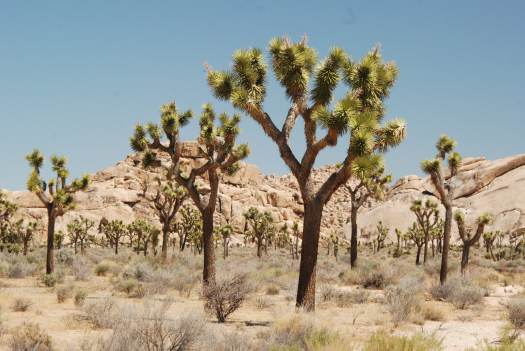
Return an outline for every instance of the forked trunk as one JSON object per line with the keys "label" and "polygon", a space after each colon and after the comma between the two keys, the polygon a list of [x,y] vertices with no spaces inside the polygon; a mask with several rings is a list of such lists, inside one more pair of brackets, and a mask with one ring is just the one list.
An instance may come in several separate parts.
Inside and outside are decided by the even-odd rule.
{"label": "forked trunk", "polygon": [[452,206],[448,205],[445,206],[446,210],[445,215],[445,220],[443,237],[442,250],[442,256],[440,274],[440,285],[444,285],[447,279],[448,263],[448,257],[450,240],[450,236],[452,224]]}
{"label": "forked trunk", "polygon": [[55,223],[56,219],[53,213],[52,205],[48,205],[47,209],[48,217],[47,240],[46,266],[46,274],[53,274],[55,265],[54,262],[54,241]]}
{"label": "forked trunk", "polygon": [[215,283],[215,252],[213,230],[213,212],[209,211],[202,211],[203,229],[203,244],[204,256],[203,279],[203,284],[206,285]]}
{"label": "forked trunk", "polygon": [[303,237],[301,253],[298,288],[296,302],[296,307],[302,308],[306,311],[315,311],[316,270],[317,260],[322,210],[322,205],[314,200],[304,204]]}
{"label": "forked trunk", "polygon": [[357,229],[358,231],[357,224],[357,209],[352,206],[351,215],[351,231],[350,254],[350,258],[351,268],[355,268],[357,259],[358,251],[358,247],[357,242],[358,244],[357,235],[358,237]]}

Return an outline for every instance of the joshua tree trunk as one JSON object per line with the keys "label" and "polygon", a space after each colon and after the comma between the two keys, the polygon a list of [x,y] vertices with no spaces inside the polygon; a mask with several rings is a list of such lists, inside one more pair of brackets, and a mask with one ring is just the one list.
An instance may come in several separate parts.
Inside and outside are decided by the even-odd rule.
{"label": "joshua tree trunk", "polygon": [[262,257],[262,240],[263,239],[257,238],[256,242],[257,248],[257,257],[260,258]]}
{"label": "joshua tree trunk", "polygon": [[[118,240],[115,240],[114,247],[114,251],[115,255],[118,255]],[[138,255],[138,250],[137,253]]]}
{"label": "joshua tree trunk", "polygon": [[82,256],[83,255],[85,254],[84,245],[84,240],[80,240],[80,246],[81,252],[80,250]]}
{"label": "joshua tree trunk", "polygon": [[449,203],[445,207],[446,211],[445,212],[445,220],[443,236],[442,256],[440,274],[440,285],[444,285],[447,279],[448,263],[448,257],[450,240],[450,236],[452,224],[452,207]]}
{"label": "joshua tree trunk", "polygon": [[[350,253],[350,263],[352,268],[355,268],[358,253],[357,240],[357,234],[358,236],[357,229],[358,231],[357,224],[357,209],[352,206],[351,213],[351,232]],[[399,245],[399,240],[398,242],[398,247]]]}
{"label": "joshua tree trunk", "polygon": [[228,247],[229,239],[225,238],[223,238],[223,258],[226,259],[228,255]]}
{"label": "joshua tree trunk", "polygon": [[75,240],[74,243],[74,252],[76,256],[77,253],[77,240]]}
{"label": "joshua tree trunk", "polygon": [[168,253],[168,245],[169,231],[169,227],[165,224],[163,225],[162,232],[162,246],[161,250],[162,254],[162,259],[165,263],[167,261]]}
{"label": "joshua tree trunk", "polygon": [[304,203],[303,241],[301,251],[300,270],[297,294],[296,303],[296,307],[302,307],[307,311],[311,311],[315,310],[316,269],[320,230],[322,211],[323,206],[316,200],[311,200]]}
{"label": "joshua tree trunk", "polygon": [[23,255],[26,256],[27,256],[28,250],[28,243],[29,245],[28,241],[24,240],[23,245]]}
{"label": "joshua tree trunk", "polygon": [[469,258],[470,244],[468,243],[464,243],[462,252],[461,269],[461,274],[464,275],[468,264]]}
{"label": "joshua tree trunk", "polygon": [[427,230],[424,235],[424,242],[423,257],[423,261],[424,265],[427,261],[428,255],[428,248],[429,234]]}
{"label": "joshua tree trunk", "polygon": [[422,246],[417,246],[416,262],[416,265],[420,265],[420,257]]}
{"label": "joshua tree trunk", "polygon": [[213,230],[214,226],[213,221],[213,211],[209,210],[202,211],[203,229],[203,243],[204,257],[203,278],[203,282],[205,285],[215,283],[215,252],[213,236]]}
{"label": "joshua tree trunk", "polygon": [[54,240],[55,224],[56,218],[53,212],[53,205],[50,203],[47,207],[48,220],[47,237],[47,243],[46,266],[46,274],[53,274],[55,266],[54,261]]}

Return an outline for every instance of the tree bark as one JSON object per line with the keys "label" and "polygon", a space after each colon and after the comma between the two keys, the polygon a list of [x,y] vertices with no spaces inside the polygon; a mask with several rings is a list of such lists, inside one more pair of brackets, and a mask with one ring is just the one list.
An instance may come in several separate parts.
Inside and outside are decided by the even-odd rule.
{"label": "tree bark", "polygon": [[428,227],[424,235],[424,241],[423,258],[423,263],[426,264],[428,256],[428,246],[429,236]]}
{"label": "tree bark", "polygon": [[162,230],[162,246],[161,250],[162,258],[163,262],[166,262],[168,257],[168,243],[169,231],[169,227],[165,224],[164,223]]}
{"label": "tree bark", "polygon": [[353,205],[351,211],[351,231],[350,254],[350,258],[351,268],[355,268],[357,259],[358,251],[358,244],[357,246],[358,241],[357,238],[358,234],[357,229],[358,231],[357,224],[357,207],[355,210]]}
{"label": "tree bark", "polygon": [[417,246],[416,263],[415,261],[416,265],[420,265],[420,260],[421,248],[422,248],[421,246]]}
{"label": "tree bark", "polygon": [[256,242],[257,248],[257,257],[260,258],[262,257],[262,239],[261,241],[258,237],[257,239],[257,244]]}
{"label": "tree bark", "polygon": [[450,240],[450,236],[452,224],[452,205],[446,205],[444,230],[443,236],[442,251],[442,256],[440,274],[440,285],[444,285],[447,279],[448,265],[448,257]]}
{"label": "tree bark", "polygon": [[461,274],[464,275],[467,267],[468,265],[469,259],[470,243],[466,242],[464,242],[462,253],[461,268]]}
{"label": "tree bark", "polygon": [[302,308],[307,311],[314,311],[315,309],[316,270],[318,250],[322,210],[323,206],[316,200],[312,200],[308,202],[305,201],[304,208],[303,233],[303,239],[301,251],[301,255],[298,286],[296,302],[296,307]]}
{"label": "tree bark", "polygon": [[118,255],[118,240],[119,239],[115,240],[114,247],[114,251],[115,255]]}
{"label": "tree bark", "polygon": [[213,231],[214,227],[213,220],[213,212],[209,210],[202,211],[203,229],[203,245],[204,255],[203,278],[203,283],[206,285],[215,283],[215,250],[213,236]]}
{"label": "tree bark", "polygon": [[47,237],[47,242],[46,265],[46,274],[53,274],[55,266],[54,261],[54,241],[55,223],[56,219],[53,213],[53,205],[49,204],[47,207],[48,220]]}

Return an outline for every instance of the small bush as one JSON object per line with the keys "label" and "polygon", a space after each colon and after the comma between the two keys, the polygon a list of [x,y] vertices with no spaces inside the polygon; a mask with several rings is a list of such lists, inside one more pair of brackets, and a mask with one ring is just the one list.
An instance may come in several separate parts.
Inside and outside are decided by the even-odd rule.
{"label": "small bush", "polygon": [[507,307],[508,314],[508,318],[514,328],[518,330],[522,330],[525,329],[525,298],[518,298],[510,301]]}
{"label": "small bush", "polygon": [[369,262],[358,268],[357,273],[358,271],[359,282],[363,287],[368,288],[382,289],[394,282],[394,272],[391,267],[387,266],[387,265]]}
{"label": "small bush", "polygon": [[270,307],[272,305],[270,301],[266,298],[264,296],[260,296],[256,298],[255,303],[255,307],[260,310],[266,309]]}
{"label": "small bush", "polygon": [[12,310],[16,312],[26,312],[33,303],[32,301],[26,298],[16,298],[13,303],[12,306]]}
{"label": "small bush", "polygon": [[87,293],[85,290],[81,289],[80,289],[75,292],[74,299],[75,306],[79,307],[83,306],[87,297]]}
{"label": "small bush", "polygon": [[77,257],[73,262],[72,266],[72,271],[76,281],[88,281],[90,277],[91,273],[91,269],[89,263],[85,258],[81,257]]}
{"label": "small bush", "polygon": [[152,281],[154,274],[153,268],[146,262],[140,262],[127,267],[121,275],[125,278],[133,278],[141,282],[147,282]]}
{"label": "small bush", "polygon": [[95,267],[94,271],[97,276],[105,276],[111,270],[111,266],[112,262],[106,261],[100,261]]}
{"label": "small bush", "polygon": [[35,268],[31,265],[25,262],[16,262],[9,266],[8,272],[7,274],[9,278],[18,279],[24,278],[28,275],[30,275],[34,272]]}
{"label": "small bush", "polygon": [[486,295],[486,290],[480,287],[470,280],[462,278],[457,278],[451,279],[445,284],[432,287],[430,291],[434,299],[447,301],[450,302],[459,309],[464,309],[470,306],[481,302],[483,297]]}
{"label": "small bush", "polygon": [[278,295],[280,291],[279,287],[275,285],[271,285],[266,288],[266,295]]}
{"label": "small bush", "polygon": [[200,280],[197,275],[187,271],[187,274],[180,274],[175,276],[172,281],[172,286],[179,294],[181,296],[189,297],[194,288]]}
{"label": "small bush", "polygon": [[41,277],[41,282],[47,287],[54,287],[57,283],[58,282],[57,278],[55,274],[43,274]]}
{"label": "small bush", "polygon": [[388,310],[392,316],[392,320],[395,325],[408,320],[411,315],[420,308],[419,290],[421,289],[419,281],[409,277],[403,279],[398,285],[390,286],[386,289],[386,301]]}
{"label": "small bush", "polygon": [[249,288],[246,280],[246,276],[242,275],[237,275],[230,279],[219,280],[215,283],[210,284],[204,287],[203,292],[203,297],[205,301],[205,310],[210,314],[215,315],[219,323],[223,323],[229,315],[239,308],[246,298],[250,289]]}
{"label": "small bush", "polygon": [[29,323],[25,323],[20,327],[15,329],[12,335],[12,339],[10,341],[10,351],[50,351],[54,350],[50,336],[40,329],[40,328],[37,324]]}
{"label": "small bush", "polygon": [[394,336],[383,333],[379,333],[374,335],[368,340],[363,349],[363,351],[439,351],[443,350],[441,341],[433,337],[422,334],[418,334],[408,337]]}
{"label": "small bush", "polygon": [[438,307],[431,304],[426,304],[422,306],[421,311],[422,317],[423,315],[424,320],[437,321],[443,321],[445,318],[445,314],[443,310]]}
{"label": "small bush", "polygon": [[351,302],[355,304],[363,304],[368,302],[370,298],[370,293],[367,291],[363,289],[357,289],[348,293],[348,296]]}
{"label": "small bush", "polygon": [[87,304],[84,308],[85,313],[87,318],[93,325],[96,328],[102,329],[107,328],[111,328],[114,322],[114,315],[118,312],[118,308],[114,300],[110,298],[105,298],[105,299]]}
{"label": "small bush", "polygon": [[62,286],[64,287],[59,287],[56,292],[57,299],[58,303],[62,303],[71,298],[73,294],[73,287],[71,286]]}

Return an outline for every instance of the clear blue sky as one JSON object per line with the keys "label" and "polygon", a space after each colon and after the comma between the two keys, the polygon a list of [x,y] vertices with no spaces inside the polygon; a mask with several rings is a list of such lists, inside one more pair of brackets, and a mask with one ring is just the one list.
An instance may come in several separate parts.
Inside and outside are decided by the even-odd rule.
{"label": "clear blue sky", "polygon": [[[120,161],[129,152],[128,139],[136,122],[157,121],[159,105],[175,98],[180,108],[190,108],[198,112],[203,103],[214,100],[206,84],[204,66],[205,61],[215,68],[226,68],[235,49],[255,46],[264,48],[272,37],[287,34],[296,40],[306,33],[312,46],[323,56],[334,45],[343,47],[355,58],[359,58],[378,42],[382,44],[384,58],[397,62],[400,72],[398,82],[387,103],[389,117],[403,116],[408,122],[408,138],[404,144],[387,155],[387,164],[395,176],[419,173],[419,161],[433,156],[433,143],[442,132],[459,139],[459,151],[468,156],[483,155],[494,158],[525,152],[524,142],[525,126],[523,117],[525,69],[525,1],[232,1],[228,2],[124,1],[0,1],[0,188],[24,189],[28,168],[23,156],[37,146],[47,155],[57,153],[67,155],[73,176],[96,171]],[[252,151],[249,161],[257,164],[266,173],[282,174],[287,171],[274,146],[252,121],[243,116],[241,141],[249,141]],[[287,109],[283,90],[272,82],[266,101],[266,109],[280,122]],[[323,154],[320,164],[342,160],[344,151],[341,146]],[[195,123],[183,133],[185,138],[196,137]],[[217,109],[232,111],[225,103],[216,103]],[[295,141],[300,149],[301,143],[298,136]]]}

